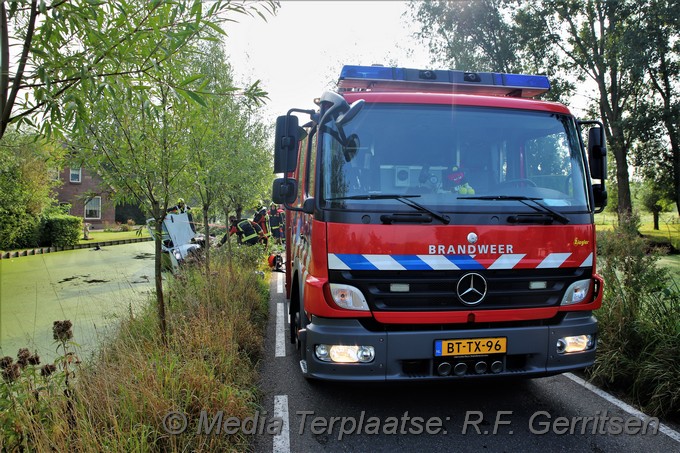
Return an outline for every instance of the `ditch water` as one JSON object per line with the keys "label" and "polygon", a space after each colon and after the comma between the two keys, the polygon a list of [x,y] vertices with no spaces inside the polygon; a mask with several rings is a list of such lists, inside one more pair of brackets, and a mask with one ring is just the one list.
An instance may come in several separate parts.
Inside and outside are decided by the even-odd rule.
{"label": "ditch water", "polygon": [[41,358],[41,363],[47,363],[58,356],[52,334],[53,321],[70,319],[73,324],[73,341],[79,345],[78,355],[85,360],[111,332],[121,318],[137,312],[154,291],[154,261],[152,241],[139,243],[105,246],[97,250],[91,248],[0,260],[0,356],[8,355],[15,358],[19,348],[27,347],[32,352],[37,351]]}

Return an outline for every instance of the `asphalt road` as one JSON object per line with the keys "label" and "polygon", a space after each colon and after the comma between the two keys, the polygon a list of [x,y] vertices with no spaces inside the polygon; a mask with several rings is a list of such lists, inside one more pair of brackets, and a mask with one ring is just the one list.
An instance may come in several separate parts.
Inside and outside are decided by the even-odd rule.
{"label": "asphalt road", "polygon": [[680,434],[675,427],[652,419],[570,374],[540,379],[506,381],[386,384],[365,385],[307,381],[301,375],[294,346],[288,342],[285,297],[283,293],[284,274],[272,273],[270,314],[260,386],[263,392],[263,408],[258,414],[263,434],[254,435],[255,452],[398,452],[402,451],[435,452],[449,451],[532,452],[680,452]]}

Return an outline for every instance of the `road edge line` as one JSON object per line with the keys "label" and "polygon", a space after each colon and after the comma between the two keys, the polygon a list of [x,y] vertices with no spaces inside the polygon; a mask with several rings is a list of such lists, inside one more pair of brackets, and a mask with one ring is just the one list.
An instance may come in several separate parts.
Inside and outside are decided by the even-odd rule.
{"label": "road edge line", "polygon": [[[571,373],[564,373],[563,375],[578,384],[594,393],[614,405],[643,421],[652,418],[628,404],[579,377]],[[680,443],[680,433],[659,421],[658,426],[659,431],[674,440]],[[653,421],[650,425],[651,426],[657,425]]]}

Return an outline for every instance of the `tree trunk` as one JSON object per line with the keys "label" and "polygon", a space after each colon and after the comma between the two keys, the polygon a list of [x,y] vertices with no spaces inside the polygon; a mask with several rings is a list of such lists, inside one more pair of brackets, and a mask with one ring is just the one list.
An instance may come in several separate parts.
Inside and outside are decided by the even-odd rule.
{"label": "tree trunk", "polygon": [[659,211],[653,211],[653,221],[654,225],[653,229],[656,231],[660,230],[659,229]]}
{"label": "tree trunk", "polygon": [[674,122],[676,119],[669,114],[664,114],[664,120],[671,146],[672,154],[672,166],[674,190],[673,192],[674,198],[679,215],[680,215],[680,145],[676,126]]}
{"label": "tree trunk", "polygon": [[612,142],[610,148],[614,154],[616,162],[616,172],[618,196],[618,211],[619,223],[623,216],[629,216],[632,212],[632,207],[629,176],[627,157],[627,149],[625,145],[625,140],[623,132],[619,127],[612,128]]}
{"label": "tree trunk", "polygon": [[162,226],[162,222],[164,218],[164,214],[160,214],[160,209],[155,209],[156,228],[154,242],[155,240],[155,277],[156,297],[160,331],[163,344],[168,345],[167,334],[166,316],[162,281]]}
{"label": "tree trunk", "polygon": [[210,282],[210,241],[209,228],[208,209],[208,205],[203,205],[203,209],[204,233],[204,250],[203,250],[205,262],[205,267],[206,279]]}

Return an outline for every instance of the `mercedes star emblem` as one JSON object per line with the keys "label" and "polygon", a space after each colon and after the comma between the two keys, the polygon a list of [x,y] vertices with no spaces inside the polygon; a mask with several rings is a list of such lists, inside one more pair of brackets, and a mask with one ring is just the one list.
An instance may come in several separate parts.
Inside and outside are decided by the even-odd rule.
{"label": "mercedes star emblem", "polygon": [[457,294],[462,303],[466,305],[475,305],[480,303],[484,298],[487,292],[487,283],[483,276],[477,273],[467,273],[460,278],[457,285]]}

